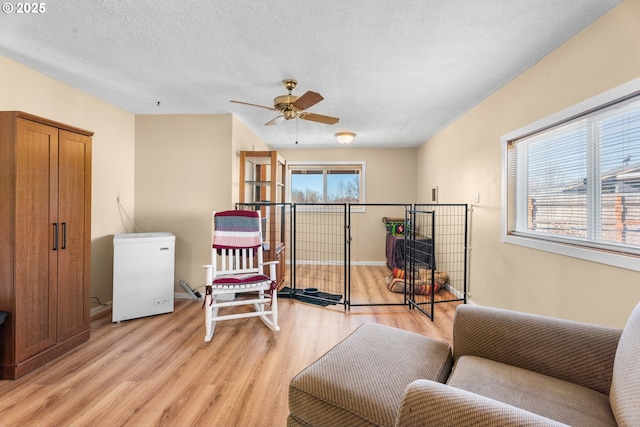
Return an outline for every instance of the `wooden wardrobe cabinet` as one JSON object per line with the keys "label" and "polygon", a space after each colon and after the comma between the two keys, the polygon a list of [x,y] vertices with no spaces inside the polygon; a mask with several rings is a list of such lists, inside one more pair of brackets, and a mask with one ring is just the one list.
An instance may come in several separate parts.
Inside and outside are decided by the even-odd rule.
{"label": "wooden wardrobe cabinet", "polygon": [[91,165],[91,132],[28,114],[14,111],[0,113],[0,310],[9,313],[5,322],[0,328],[0,378],[16,379],[89,339],[90,329]]}

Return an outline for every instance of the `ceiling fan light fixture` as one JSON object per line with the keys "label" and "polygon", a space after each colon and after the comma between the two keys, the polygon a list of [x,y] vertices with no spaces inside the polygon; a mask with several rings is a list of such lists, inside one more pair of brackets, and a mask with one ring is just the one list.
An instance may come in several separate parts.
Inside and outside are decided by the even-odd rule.
{"label": "ceiling fan light fixture", "polygon": [[356,135],[356,134],[352,132],[345,131],[343,132],[339,132],[335,134],[334,135],[339,143],[342,144],[346,144],[351,143]]}

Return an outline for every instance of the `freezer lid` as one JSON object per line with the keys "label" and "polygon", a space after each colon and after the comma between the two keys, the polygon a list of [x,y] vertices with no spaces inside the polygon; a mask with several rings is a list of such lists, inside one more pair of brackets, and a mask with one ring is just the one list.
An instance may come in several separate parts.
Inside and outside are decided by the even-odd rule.
{"label": "freezer lid", "polygon": [[127,244],[145,242],[175,241],[175,237],[172,233],[168,232],[148,232],[144,233],[123,233],[114,235],[113,244]]}

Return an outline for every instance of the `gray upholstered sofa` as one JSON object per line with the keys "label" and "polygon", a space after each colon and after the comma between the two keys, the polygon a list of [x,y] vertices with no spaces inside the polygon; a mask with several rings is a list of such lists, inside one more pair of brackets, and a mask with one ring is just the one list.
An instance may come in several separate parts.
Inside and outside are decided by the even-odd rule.
{"label": "gray upholstered sofa", "polygon": [[640,304],[636,307],[623,330],[485,307],[462,305],[457,308],[453,331],[453,352],[446,343],[406,331],[374,324],[365,324],[295,377],[290,384],[288,426],[526,426],[640,426]]}

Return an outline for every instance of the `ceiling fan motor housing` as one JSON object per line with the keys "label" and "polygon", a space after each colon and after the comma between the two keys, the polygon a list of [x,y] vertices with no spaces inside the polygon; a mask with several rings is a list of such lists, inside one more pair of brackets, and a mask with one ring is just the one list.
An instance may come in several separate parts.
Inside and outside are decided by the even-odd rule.
{"label": "ceiling fan motor housing", "polygon": [[274,108],[275,108],[282,111],[285,110],[293,109],[292,105],[298,98],[297,96],[291,95],[282,95],[284,96],[279,96],[274,99]]}

